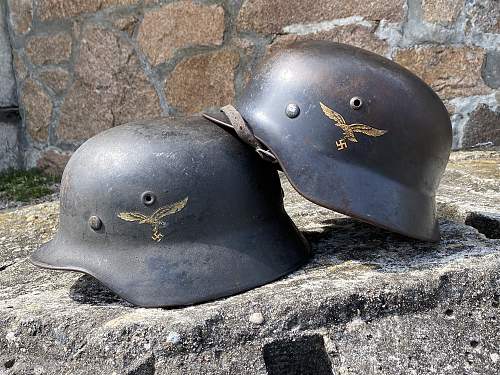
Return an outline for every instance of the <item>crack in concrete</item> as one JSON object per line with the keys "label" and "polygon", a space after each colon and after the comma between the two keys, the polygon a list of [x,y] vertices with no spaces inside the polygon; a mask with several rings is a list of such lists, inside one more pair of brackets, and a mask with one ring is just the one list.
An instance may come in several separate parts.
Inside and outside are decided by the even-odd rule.
{"label": "crack in concrete", "polygon": [[17,262],[13,262],[9,263],[5,263],[1,265],[0,266],[0,272],[5,270],[16,263]]}

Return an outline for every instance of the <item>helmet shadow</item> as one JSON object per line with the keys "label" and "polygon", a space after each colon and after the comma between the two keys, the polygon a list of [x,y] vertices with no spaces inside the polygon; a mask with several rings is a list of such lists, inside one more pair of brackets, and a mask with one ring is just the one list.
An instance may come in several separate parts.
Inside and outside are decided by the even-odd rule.
{"label": "helmet shadow", "polygon": [[71,286],[69,294],[70,298],[77,303],[98,306],[117,305],[127,307],[133,307],[133,305],[126,301],[102,284],[96,279],[90,275],[84,274],[76,280],[74,284]]}

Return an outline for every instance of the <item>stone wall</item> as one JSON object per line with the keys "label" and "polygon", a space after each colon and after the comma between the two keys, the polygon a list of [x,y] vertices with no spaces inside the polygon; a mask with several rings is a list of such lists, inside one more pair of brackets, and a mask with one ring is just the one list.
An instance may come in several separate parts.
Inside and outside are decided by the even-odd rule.
{"label": "stone wall", "polygon": [[8,31],[7,25],[6,10],[4,4],[0,1],[0,108],[4,108],[8,107],[17,106],[16,85],[12,63],[12,54]]}
{"label": "stone wall", "polygon": [[7,25],[6,8],[4,3],[0,1],[0,171],[10,168],[18,168],[22,166],[19,151],[19,134],[20,120],[18,115],[17,106],[16,83],[12,63],[12,52]]}
{"label": "stone wall", "polygon": [[326,39],[354,44],[393,59],[415,72],[428,82],[445,101],[454,123],[454,148],[467,147],[488,142],[500,144],[499,104],[500,70],[500,5],[498,0],[231,0],[168,1],[152,0],[7,0],[8,18],[23,124],[21,135],[26,167],[35,165],[53,170],[62,168],[73,150],[86,139],[103,130],[134,119],[196,112],[231,102],[241,91],[252,69],[271,48],[279,48],[293,40]]}

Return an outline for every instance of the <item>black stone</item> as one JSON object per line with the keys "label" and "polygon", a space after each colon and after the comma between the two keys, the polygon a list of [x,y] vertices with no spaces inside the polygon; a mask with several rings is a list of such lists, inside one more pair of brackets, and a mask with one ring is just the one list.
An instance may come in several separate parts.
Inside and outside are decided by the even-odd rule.
{"label": "black stone", "polygon": [[311,336],[306,336],[296,340],[281,340],[273,342],[264,346],[263,355],[268,375],[333,375],[332,366],[325,348],[323,338],[319,335],[313,335]]}

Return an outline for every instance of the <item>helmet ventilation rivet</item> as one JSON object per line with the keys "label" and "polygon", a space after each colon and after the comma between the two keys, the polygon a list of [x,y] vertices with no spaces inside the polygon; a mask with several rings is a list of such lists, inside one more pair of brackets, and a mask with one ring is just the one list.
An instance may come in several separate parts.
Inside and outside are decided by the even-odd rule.
{"label": "helmet ventilation rivet", "polygon": [[141,195],[141,199],[144,205],[149,206],[153,205],[155,203],[156,199],[156,198],[155,194],[149,191],[146,191]]}
{"label": "helmet ventilation rivet", "polygon": [[363,102],[361,98],[356,96],[350,99],[350,105],[352,109],[356,110],[361,108],[363,104]]}
{"label": "helmet ventilation rivet", "polygon": [[292,119],[298,117],[300,113],[300,109],[298,105],[294,103],[289,103],[286,108],[285,112],[287,116],[288,117]]}
{"label": "helmet ventilation rivet", "polygon": [[101,219],[97,216],[94,215],[89,218],[88,223],[91,229],[92,229],[95,231],[97,231],[101,229],[102,227],[102,223]]}

